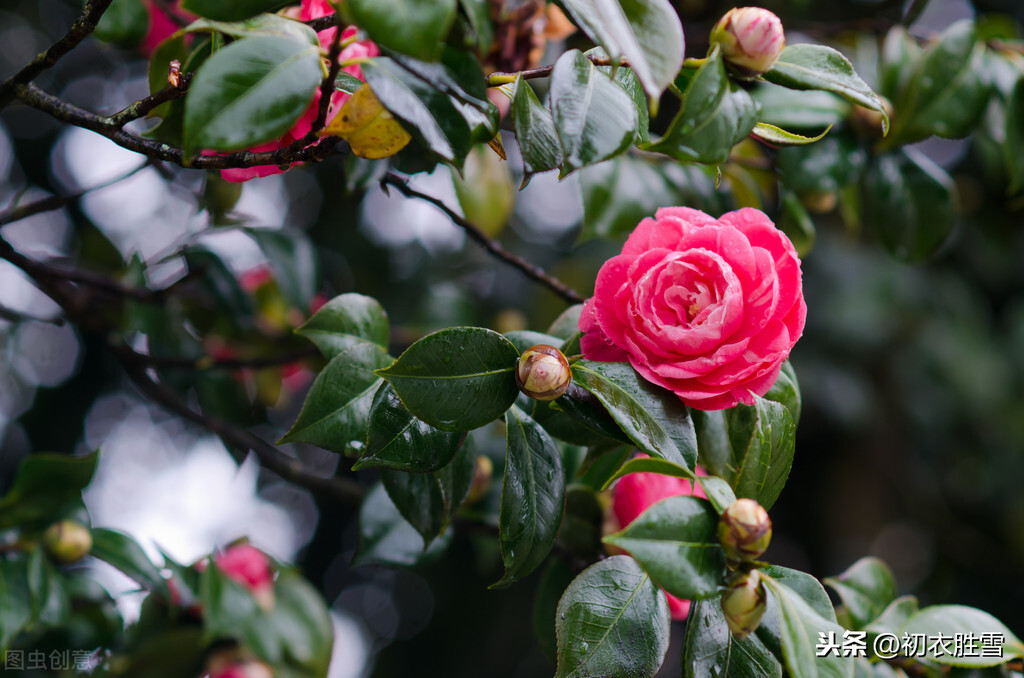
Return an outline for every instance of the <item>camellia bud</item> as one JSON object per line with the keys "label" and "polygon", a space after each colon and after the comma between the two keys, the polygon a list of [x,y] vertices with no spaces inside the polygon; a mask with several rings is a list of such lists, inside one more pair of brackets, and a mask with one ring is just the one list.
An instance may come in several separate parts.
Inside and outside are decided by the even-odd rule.
{"label": "camellia bud", "polygon": [[553,400],[564,394],[572,380],[572,371],[566,358],[556,347],[541,344],[533,346],[522,353],[515,371],[516,384],[525,395],[538,400]]}
{"label": "camellia bud", "polygon": [[766,608],[766,593],[758,571],[753,570],[747,573],[742,573],[733,578],[721,599],[721,606],[727,623],[734,636],[741,640],[758,628]]}
{"label": "camellia bud", "polygon": [[759,7],[733,8],[723,16],[712,30],[710,40],[712,44],[717,43],[721,46],[722,54],[726,62],[744,75],[757,76],[771,69],[785,46],[785,38],[781,21],[774,13]]}
{"label": "camellia bud", "polygon": [[92,539],[90,530],[80,523],[70,520],[65,520],[52,524],[43,535],[43,543],[54,559],[60,563],[65,564],[76,562],[90,552],[92,545]]}
{"label": "camellia bud", "polygon": [[754,500],[742,497],[731,505],[721,515],[718,525],[718,535],[727,559],[733,564],[755,559],[765,551],[770,543],[772,532],[771,521],[766,510]]}

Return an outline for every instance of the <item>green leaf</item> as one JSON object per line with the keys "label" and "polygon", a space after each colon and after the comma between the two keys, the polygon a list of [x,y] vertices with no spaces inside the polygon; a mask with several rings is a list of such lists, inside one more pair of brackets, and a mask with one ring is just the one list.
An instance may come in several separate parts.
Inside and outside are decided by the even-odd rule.
{"label": "green leaf", "polygon": [[680,598],[687,599],[706,598],[718,592],[725,574],[725,558],[717,534],[718,515],[708,501],[692,497],[676,496],[655,503],[621,531],[605,537],[604,542],[628,551],[651,577],[655,585]]}
{"label": "green leaf", "polygon": [[612,556],[587,568],[568,586],[559,603],[555,622],[558,648],[556,678],[652,678],[661,666],[668,647],[670,624],[667,600],[632,558],[625,556]]}
{"label": "green leaf", "polygon": [[441,431],[418,419],[407,410],[390,384],[385,383],[380,386],[375,394],[369,415],[369,427],[366,449],[352,469],[378,468],[419,473],[433,472],[449,464],[455,456],[464,436],[458,433]]}
{"label": "green leaf", "polygon": [[720,213],[732,208],[729,197],[724,191],[715,191],[714,170],[697,165],[684,164],[650,155],[624,154],[582,170],[579,175],[584,209],[583,227],[580,233],[580,242],[594,237],[617,238],[630,234],[643,218],[653,216],[658,208],[674,204],[683,204],[712,213]]}
{"label": "green leaf", "polygon": [[801,597],[805,603],[821,617],[831,622],[837,622],[837,616],[827,592],[817,578],[805,572],[777,565],[769,565],[761,569],[762,573],[769,576],[777,582],[787,587]]}
{"label": "green leaf", "polygon": [[42,549],[36,549],[28,558],[27,582],[32,601],[33,627],[59,627],[67,624],[71,605],[64,578]]}
{"label": "green leaf", "polygon": [[141,0],[114,0],[103,14],[93,33],[98,39],[127,48],[137,47],[145,37],[149,22],[149,16],[146,8]]}
{"label": "green leaf", "polygon": [[455,19],[457,0],[434,0],[427,2],[416,0],[347,0],[343,4],[343,12],[349,21],[367,32],[371,40],[381,46],[427,61],[435,61],[440,58],[442,45]]}
{"label": "green leaf", "polygon": [[795,370],[790,361],[786,360],[782,364],[777,380],[765,395],[765,399],[784,404],[789,411],[795,425],[799,424],[802,407],[802,398],[799,384]]}
{"label": "green leaf", "polygon": [[148,590],[159,592],[166,599],[170,599],[167,584],[159,570],[152,562],[141,547],[131,536],[105,528],[93,528],[92,533],[93,546],[89,554],[113,566]]}
{"label": "green leaf", "polygon": [[879,89],[889,100],[895,102],[909,89],[909,84],[920,64],[923,52],[916,39],[908,33],[903,25],[895,25],[885,36],[880,53],[881,61],[879,68]]}
{"label": "green leaf", "polygon": [[527,330],[514,330],[505,333],[504,335],[516,348],[520,354],[533,346],[538,344],[549,345],[557,348],[561,345],[562,341],[559,337],[549,334]]}
{"label": "green leaf", "polygon": [[390,366],[376,372],[392,384],[404,404],[415,416],[437,428],[448,431],[467,431],[484,425],[500,416],[514,401],[518,393],[513,376],[518,354],[514,346],[500,334],[483,328],[455,327],[432,333],[414,343]]}
{"label": "green leaf", "polygon": [[786,46],[772,69],[763,74],[764,79],[772,83],[796,90],[822,90],[835,93],[854,103],[879,112],[883,114],[883,132],[888,134],[889,120],[881,101],[869,86],[857,75],[848,59],[835,49],[822,45],[799,44]]}
{"label": "green leaf", "polygon": [[977,39],[973,23],[965,19],[950,26],[923,53],[904,88],[896,93],[893,103],[898,115],[894,118],[893,134],[887,145],[911,143],[935,135],[947,138],[961,138],[971,133],[983,112],[993,91],[990,80],[985,70],[985,44]]}
{"label": "green leaf", "polygon": [[505,569],[504,577],[492,587],[504,587],[529,574],[547,557],[556,539],[562,518],[565,502],[565,479],[560,452],[546,431],[514,405],[505,414],[507,446],[499,519],[499,544]]}
{"label": "green leaf", "polygon": [[794,590],[768,576],[762,576],[768,595],[768,608],[758,632],[759,638],[764,633],[776,636],[780,644],[786,669],[792,678],[852,678],[854,670],[854,658],[829,655],[817,658],[815,648],[821,633],[835,633],[837,638],[842,638],[843,630],[838,624],[821,616]]}
{"label": "green leaf", "polygon": [[[927,658],[944,665],[967,667],[979,667],[994,666],[1005,663],[1010,658],[1024,656],[1024,644],[1000,621],[984,611],[961,605],[937,605],[924,608],[909,618],[902,628],[900,634],[923,634],[927,639]],[[952,638],[958,634],[973,634],[972,638],[981,643],[986,639],[996,642],[974,646],[968,656],[954,656]],[[934,641],[941,635],[949,642],[945,645]],[[981,634],[990,634],[983,639]]]}
{"label": "green leaf", "polygon": [[205,18],[223,21],[239,21],[267,11],[276,9],[285,4],[280,0],[231,0],[227,2],[223,0],[182,0],[181,8]]}
{"label": "green leaf", "polygon": [[720,596],[703,600],[693,601],[687,618],[686,633],[683,650],[683,678],[703,678],[707,676],[723,676],[729,678],[782,678],[782,665],[755,634],[751,634],[741,640],[736,640],[728,626],[721,608]]}
{"label": "green leaf", "polygon": [[605,511],[596,489],[582,483],[572,483],[565,488],[565,509],[557,540],[568,552],[588,562],[596,562],[603,553],[601,542]]}
{"label": "green leaf", "polygon": [[[593,434],[622,443],[632,444],[630,437],[626,435],[598,399],[586,390],[573,383],[562,397],[550,403],[550,407],[567,415],[574,424],[578,424]],[[539,415],[545,423],[549,420],[543,416]],[[539,412],[540,408],[534,407],[534,411]]]}
{"label": "green leaf", "polygon": [[[598,70],[608,75],[620,85],[631,97],[637,109],[638,116],[637,133],[635,143],[640,144],[648,143],[650,139],[650,111],[646,94],[633,69],[628,67],[597,66]],[[583,53],[588,57],[607,58],[607,54],[602,47],[596,47]]]}
{"label": "green leaf", "polygon": [[367,421],[374,395],[381,383],[374,371],[388,364],[390,360],[385,351],[375,344],[364,342],[352,344],[338,352],[316,378],[307,396],[296,422],[279,443],[292,442],[307,442],[342,454],[352,440],[365,440]]}
{"label": "green leaf", "polygon": [[246,233],[253,239],[267,257],[274,279],[285,298],[291,306],[304,312],[308,309],[312,300],[318,291],[320,282],[318,260],[315,247],[310,239],[304,232],[290,229],[274,230],[262,229],[247,229]]}
{"label": "green leaf", "polygon": [[275,583],[275,604],[272,616],[274,629],[280,638],[284,652],[290,660],[308,670],[311,676],[326,675],[331,658],[334,632],[329,612],[320,593],[294,569],[284,569],[279,573]]}
{"label": "green leaf", "polygon": [[787,188],[801,195],[816,192],[835,192],[847,185],[859,182],[867,162],[867,155],[859,141],[850,134],[832,134],[819,142],[810,146],[782,148],[778,154],[779,166]]}
{"label": "green leaf", "polygon": [[869,639],[873,639],[878,635],[883,633],[890,634],[898,634],[907,621],[919,610],[918,602],[915,596],[900,596],[894,600],[869,624],[864,627]]}
{"label": "green leaf", "polygon": [[1005,142],[1003,147],[1008,173],[1010,180],[1008,188],[1009,193],[1016,193],[1024,189],[1024,77],[1020,77],[1013,89],[1006,108],[1006,117]]}
{"label": "green leaf", "polygon": [[563,340],[567,340],[576,335],[579,331],[579,320],[582,312],[583,304],[574,304],[563,311],[559,315],[552,323],[547,332],[548,335],[555,336]]}
{"label": "green leaf", "polygon": [[449,163],[459,166],[469,151],[472,143],[470,126],[465,115],[448,94],[405,69],[389,58],[377,58],[363,65],[363,74],[375,94],[384,106],[397,118],[404,122],[407,129],[422,147]]}
{"label": "green leaf", "polygon": [[243,38],[277,36],[293,39],[315,46],[319,48],[320,44],[316,32],[305,23],[274,14],[260,14],[241,21],[219,21],[200,18],[193,22],[182,30],[186,33],[209,32],[218,32],[239,39]]}
{"label": "green leaf", "polygon": [[331,359],[346,349],[358,344],[369,343],[386,351],[389,339],[389,327],[385,311],[374,298],[355,293],[347,293],[333,298],[322,307],[303,325],[295,331],[312,341],[326,358]]}
{"label": "green leaf", "polygon": [[551,77],[550,104],[555,130],[562,152],[561,177],[586,165],[597,163],[621,153],[631,145],[636,134],[638,119],[637,110],[631,98],[618,83],[600,71],[578,50],[570,50],[561,56],[556,63]]}
{"label": "green leaf", "polygon": [[818,135],[813,137],[809,137],[787,131],[776,126],[767,123],[757,122],[751,132],[756,138],[776,146],[797,146],[810,144],[819,141],[824,138],[831,129],[831,125]]}
{"label": "green leaf", "polygon": [[551,112],[541,104],[529,83],[519,74],[516,79],[514,93],[510,109],[510,115],[524,164],[524,176],[521,188],[526,186],[533,174],[558,167],[562,161],[562,153]]}
{"label": "green leaf", "polygon": [[662,138],[642,148],[646,150],[663,153],[676,159],[711,164],[720,164],[726,162],[733,146],[748,136],[757,122],[758,106],[748,93],[727,76],[720,49],[716,43],[709,55],[692,76],[686,70],[679,78],[690,78],[685,88],[681,107]]}
{"label": "green leaf", "polygon": [[824,583],[837,592],[855,629],[861,629],[877,618],[896,597],[896,587],[892,572],[884,562],[875,557],[865,557],[856,562],[844,572],[834,577],[824,579]]}
{"label": "green leaf", "polygon": [[740,405],[726,410],[705,412],[692,410],[701,457],[701,464],[712,474],[726,479],[739,497],[750,497],[769,509],[778,497],[789,475],[795,448],[795,426],[789,410],[784,404],[757,397],[753,406]]}
{"label": "green leaf", "polygon": [[12,640],[33,620],[33,608],[28,580],[27,559],[0,559],[0,599],[3,603],[0,607],[0,654],[10,647]]}
{"label": "green leaf", "polygon": [[737,498],[730,485],[724,480],[715,476],[710,476],[698,475],[696,480],[701,486],[712,505],[719,514],[722,513],[737,500]]}
{"label": "green leaf", "polygon": [[864,222],[873,223],[883,245],[897,258],[910,262],[923,261],[935,253],[949,237],[955,224],[954,198],[956,187],[951,177],[940,167],[913,149],[905,148],[899,152],[876,156],[876,162],[869,167],[862,185]]}
{"label": "green leaf", "polygon": [[785,128],[808,129],[820,129],[838,124],[846,119],[851,107],[849,103],[828,92],[818,90],[804,91],[797,91],[766,82],[760,82],[749,91],[761,108],[760,121]]}
{"label": "green leaf", "polygon": [[185,152],[195,153],[203,149],[222,151],[240,150],[278,138],[290,129],[308,108],[322,76],[319,48],[289,37],[269,36],[238,40],[210,56],[195,75],[186,98],[183,137]]}
{"label": "green leaf", "polygon": [[671,83],[682,66],[684,55],[684,35],[678,15],[669,0],[564,0],[564,5],[576,23],[615,60],[624,57],[651,98],[656,100]]}
{"label": "green leaf", "polygon": [[146,678],[179,678],[183,676],[202,675],[207,648],[201,629],[193,627],[178,627],[168,629],[140,641],[131,653],[122,654],[117,657],[124,660],[118,667],[122,672],[118,675],[131,676],[146,676]]}
{"label": "green leaf", "polygon": [[359,512],[359,543],[352,561],[352,566],[375,564],[398,566],[413,566],[432,559],[446,549],[451,540],[452,531],[448,530],[440,539],[434,540],[427,549],[423,539],[413,526],[404,519],[382,485],[378,484],[371,489],[364,500]]}
{"label": "green leaf", "polygon": [[494,27],[490,12],[490,0],[458,0],[476,37],[476,52],[482,55],[487,53],[493,43],[494,37]]}
{"label": "green leaf", "polygon": [[651,456],[665,460],[692,473],[696,462],[697,440],[689,410],[673,393],[643,380],[628,363],[604,363],[581,360],[573,365],[574,381],[596,397],[620,427],[639,448]]}
{"label": "green leaf", "polygon": [[41,527],[62,517],[62,513],[72,501],[80,500],[80,493],[89,483],[94,473],[99,454],[95,452],[85,456],[75,457],[68,455],[48,453],[38,453],[30,455],[21,462],[9,489],[0,501],[0,530],[39,522]]}

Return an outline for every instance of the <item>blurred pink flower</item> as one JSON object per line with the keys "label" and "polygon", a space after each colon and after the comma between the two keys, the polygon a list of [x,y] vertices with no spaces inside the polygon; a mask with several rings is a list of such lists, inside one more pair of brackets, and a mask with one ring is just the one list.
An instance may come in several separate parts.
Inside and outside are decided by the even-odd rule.
{"label": "blurred pink flower", "polygon": [[[700,498],[707,498],[700,484],[695,485],[689,480],[656,473],[631,473],[619,479],[613,489],[611,510],[617,525],[607,527],[615,531],[624,528],[632,522],[652,505],[664,499],[675,496],[692,496]],[[672,619],[683,620],[687,617],[691,601],[678,598],[665,592]],[[697,466],[697,475],[705,475],[704,470]],[[647,457],[641,453],[640,457]]]}
{"label": "blurred pink flower", "polygon": [[272,607],[274,602],[273,577],[269,559],[262,551],[248,544],[241,543],[231,546],[214,557],[215,564],[225,575],[248,589],[260,605],[266,609]]}

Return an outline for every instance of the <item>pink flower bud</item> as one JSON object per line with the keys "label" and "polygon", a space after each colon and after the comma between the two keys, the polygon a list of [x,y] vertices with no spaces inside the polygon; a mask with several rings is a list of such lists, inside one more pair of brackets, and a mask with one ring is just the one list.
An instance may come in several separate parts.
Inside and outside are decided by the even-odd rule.
{"label": "pink flower bud", "polygon": [[775,14],[765,9],[756,7],[744,7],[731,9],[721,18],[712,31],[710,38],[711,44],[718,43],[721,47],[723,56],[729,64],[746,75],[753,76],[759,75],[771,69],[785,46],[785,38],[781,21]]}
{"label": "pink flower bud", "polygon": [[214,557],[214,562],[221,571],[230,578],[250,590],[262,608],[270,610],[274,603],[273,576],[268,557],[260,550],[248,544],[236,544]]}
{"label": "pink flower bud", "polygon": [[210,678],[273,678],[274,674],[270,666],[262,662],[251,660],[228,665],[216,671],[211,671]]}

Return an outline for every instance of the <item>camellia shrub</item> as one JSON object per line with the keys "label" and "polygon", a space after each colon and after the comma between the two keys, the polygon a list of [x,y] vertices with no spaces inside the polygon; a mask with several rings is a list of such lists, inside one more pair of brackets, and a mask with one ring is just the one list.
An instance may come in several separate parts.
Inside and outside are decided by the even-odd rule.
{"label": "camellia shrub", "polygon": [[[899,592],[891,568],[867,556],[827,578],[771,562],[772,507],[789,487],[804,401],[791,356],[817,313],[805,271],[824,214],[905,263],[924,263],[948,246],[959,208],[957,183],[918,143],[930,139],[976,138],[986,171],[1019,215],[1024,178],[1024,46],[1013,18],[956,22],[925,38],[909,32],[929,2],[879,3],[873,22],[819,22],[806,2],[799,31],[761,7],[709,9],[668,0],[335,0],[86,0],[65,24],[59,13],[38,20],[53,39],[39,54],[16,54],[19,65],[0,80],[0,121],[88,131],[145,163],[124,176],[43,197],[21,190],[0,213],[0,256],[52,304],[53,312],[0,307],[5,323],[49,322],[72,325],[94,361],[149,402],[219,438],[227,448],[315,498],[322,523],[358,536],[353,550],[332,544],[346,577],[371,565],[427,571],[445,558],[473,562],[489,581],[459,581],[449,596],[481,601],[503,589],[528,593],[533,633],[556,678],[655,676],[666,662],[689,676],[1006,676],[1021,673],[1024,642],[994,615],[954,599],[927,605]],[[83,497],[105,450],[73,455],[75,443],[12,461],[0,501],[0,652],[5,668],[36,675],[250,678],[342,675],[346,655],[336,650],[326,577],[268,556],[255,533],[188,563],[118,530],[93,525]],[[92,194],[146,169],[157,168],[177,200],[193,202],[203,226],[154,254],[139,245],[120,247],[81,214],[74,247],[53,254],[13,227],[58,209],[75,210]],[[488,257],[460,294],[488,311],[456,314],[445,301],[452,288],[416,258],[401,283],[355,239],[381,199],[434,208],[473,244],[458,256],[437,253],[441,267],[460,272],[472,256]],[[554,174],[583,198],[579,246],[539,244],[506,228],[528,193]],[[238,202],[294,175],[321,176],[330,217],[318,228],[253,228]],[[85,69],[94,85],[108,62],[135,69],[148,62],[148,93],[135,100],[108,87],[100,100],[71,85]],[[97,560],[131,578],[139,606],[131,612],[95,581]],[[203,236],[240,233],[266,263],[242,268]],[[530,315],[501,295],[508,279],[513,298],[529,285],[547,296]],[[41,181],[25,141],[10,144],[29,184]],[[415,675],[458,675],[442,659],[424,658]],[[392,210],[378,227],[391,237],[415,218]],[[524,621],[495,614],[483,624],[520,635]],[[500,656],[471,675],[509,675]],[[329,467],[309,465],[313,448],[326,451]],[[437,176],[451,177],[451,192],[435,189]],[[5,59],[28,43],[10,41]]]}

